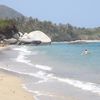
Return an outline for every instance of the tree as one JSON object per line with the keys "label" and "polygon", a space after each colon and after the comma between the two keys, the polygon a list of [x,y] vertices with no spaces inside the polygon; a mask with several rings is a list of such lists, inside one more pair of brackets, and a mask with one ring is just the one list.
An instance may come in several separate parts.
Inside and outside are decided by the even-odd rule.
{"label": "tree", "polygon": [[0,34],[1,38],[5,38],[3,37],[8,38],[12,38],[14,34],[17,34],[18,32],[18,30],[16,26],[14,21],[12,20],[0,20]]}

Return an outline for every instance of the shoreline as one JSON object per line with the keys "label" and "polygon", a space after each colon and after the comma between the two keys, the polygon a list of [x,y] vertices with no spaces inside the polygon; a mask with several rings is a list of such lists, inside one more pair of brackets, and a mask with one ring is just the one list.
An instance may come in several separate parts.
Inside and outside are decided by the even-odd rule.
{"label": "shoreline", "polygon": [[[23,87],[24,84],[23,83],[25,82],[23,81],[24,80],[19,77],[20,76],[20,74],[17,75],[15,72],[14,73],[11,71],[11,74],[9,70],[6,71],[4,68],[4,74],[6,74],[7,76],[11,75],[11,77],[13,76],[14,78],[17,78],[20,81],[20,83],[16,83],[16,84],[20,84],[20,88],[23,89],[24,93],[26,91],[27,93],[29,93],[30,96],[28,97],[28,99],[21,99],[21,100],[35,100],[36,99],[37,100],[37,98],[35,98],[35,97],[38,97],[37,94],[33,92],[33,93],[26,88]],[[66,82],[66,80],[60,79],[58,78],[56,80],[59,80],[65,83],[66,84],[66,83],[69,84],[69,83]],[[81,87],[79,85],[76,84],[76,86],[72,84],[75,88],[78,88],[78,87],[76,87],[76,86],[79,86],[80,89],[84,88],[84,87]],[[6,63],[0,64],[1,67],[6,66]],[[31,95],[32,96],[31,94],[33,94],[34,97],[33,97],[34,99],[29,99]],[[72,83],[75,81],[76,81],[77,84],[77,80],[70,80],[70,79],[68,80],[69,81],[69,80],[72,81]],[[11,94],[13,94],[15,91],[11,91]],[[84,81],[82,81],[82,84],[84,85]],[[7,64],[7,66],[9,66],[9,63]],[[0,70],[1,73],[3,69]],[[2,99],[2,100],[7,100],[7,99]],[[8,99],[8,100],[12,100],[12,99]],[[19,95],[16,94],[18,97]],[[14,65],[14,67],[17,67]],[[11,82],[13,84],[14,82]],[[16,100],[16,99],[13,99],[13,100]],[[88,84],[87,85],[88,86]],[[95,86],[97,86],[95,85]],[[83,40],[82,40],[83,41]],[[63,43],[63,42],[62,43]],[[65,42],[66,43],[66,42]],[[82,43],[83,43],[83,42]],[[16,45],[15,45],[16,46]],[[5,47],[6,48],[6,47]],[[10,56],[10,55],[9,55]],[[2,63],[2,62],[1,63]],[[19,66],[20,67],[20,66]],[[8,67],[7,67],[8,68]],[[1,76],[1,75],[0,75]],[[15,77],[14,76],[15,76]],[[1,78],[0,78],[1,79]],[[30,82],[30,81],[29,81]],[[81,81],[80,81],[81,82]],[[74,83],[75,84],[75,83]],[[94,87],[94,86],[93,86]],[[34,90],[33,90],[34,91]],[[7,94],[6,94],[7,95]],[[36,95],[35,94],[36,94]]]}
{"label": "shoreline", "polygon": [[5,72],[0,71],[0,98],[3,100],[19,100],[17,99],[22,100],[35,100],[32,94],[27,91],[23,88],[22,89],[22,85],[21,87],[22,83],[21,79],[16,76],[13,75]]}
{"label": "shoreline", "polygon": [[[0,72],[0,98],[3,100],[19,100],[17,99],[22,100],[35,100],[35,98],[32,93],[29,92],[25,89],[24,89],[22,85],[23,85],[23,80],[20,79],[22,78],[19,78],[16,74],[14,75],[13,73],[7,72],[1,69]],[[3,45],[5,46],[0,46],[0,52],[2,52],[2,51],[10,48],[12,46],[8,45]],[[5,64],[1,64],[0,62],[0,66],[5,66]]]}
{"label": "shoreline", "polygon": [[100,42],[100,40],[77,40],[68,42],[66,43],[91,43]]}
{"label": "shoreline", "polygon": [[99,43],[100,41],[100,40],[76,40],[74,41],[65,41],[53,42],[51,43]]}

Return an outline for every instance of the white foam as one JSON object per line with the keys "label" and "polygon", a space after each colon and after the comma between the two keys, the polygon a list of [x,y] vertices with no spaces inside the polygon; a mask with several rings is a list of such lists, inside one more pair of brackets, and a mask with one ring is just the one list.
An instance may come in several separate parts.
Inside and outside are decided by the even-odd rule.
{"label": "white foam", "polygon": [[28,55],[31,55],[31,51],[28,51],[27,48],[23,47],[25,48],[20,47],[22,48],[14,48],[14,50],[19,50],[20,51],[19,54],[15,60],[18,62],[24,63],[28,65],[33,65],[30,63],[31,61],[26,59],[27,54]]}
{"label": "white foam", "polygon": [[40,52],[36,51],[29,51],[27,47],[23,46],[25,47],[15,48],[12,49],[15,50],[25,53],[25,55],[36,55]]}
{"label": "white foam", "polygon": [[35,65],[35,67],[43,70],[48,70],[48,71],[52,70],[52,68],[48,66],[42,65],[37,65],[39,64]]}
{"label": "white foam", "polygon": [[43,65],[35,64],[37,65],[32,64],[30,60],[27,60],[25,55],[27,55],[22,52],[20,52],[20,53],[16,59],[17,62],[25,63],[26,64],[36,68],[48,71],[51,71],[53,69],[51,67]]}
{"label": "white foam", "polygon": [[28,51],[26,47],[24,46],[25,47],[15,48],[12,50],[16,50],[20,51],[19,54],[16,59],[17,62],[28,63],[31,61],[29,60],[24,59],[26,58],[26,55],[31,55],[31,51]]}
{"label": "white foam", "polygon": [[85,82],[77,80],[70,79],[66,78],[67,79],[62,78],[54,77],[53,78],[61,82],[64,82],[68,84],[81,89],[87,91],[91,91],[89,92],[95,93],[100,95],[100,85],[96,84],[97,83]]}
{"label": "white foam", "polygon": [[67,78],[64,78],[56,77],[52,74],[47,74],[46,72],[40,71],[39,71],[35,73],[29,73],[16,71],[12,69],[5,68],[0,66],[0,68],[11,72],[17,73],[23,75],[33,76],[42,79],[37,82],[33,84],[39,84],[45,82],[47,82],[51,80],[57,80],[57,81],[66,83],[73,86],[81,89],[86,91],[90,91],[90,92],[98,94],[100,97],[100,85],[95,83],[81,81]]}
{"label": "white foam", "polygon": [[[28,89],[25,84],[22,84],[22,87],[29,92],[35,94],[36,98],[38,96],[50,96],[52,97],[55,96],[50,93],[45,92],[41,91],[42,92],[38,91],[33,91]],[[35,99],[38,100],[38,98]]]}
{"label": "white foam", "polygon": [[[43,71],[39,71],[37,72],[31,73],[20,71],[19,71],[12,69],[7,68],[8,66],[7,67],[5,66],[1,67],[0,65],[0,68],[6,71],[7,71],[19,74],[24,75],[26,75],[34,77],[41,79],[42,80],[40,80],[34,84],[36,84],[46,82],[49,80],[52,75],[53,74],[47,74],[47,73]],[[40,81],[41,81],[41,82],[40,83]]]}
{"label": "white foam", "polygon": [[68,43],[82,43],[80,42],[85,43],[99,43],[100,41],[100,40],[74,40],[76,41],[65,42]]}
{"label": "white foam", "polygon": [[31,51],[27,51],[29,50],[25,47],[21,47],[19,48],[14,48],[13,50],[21,51],[22,52],[27,53],[31,53]]}
{"label": "white foam", "polygon": [[[32,64],[31,61],[26,59],[26,56],[31,54],[32,53],[25,48],[14,48],[14,50],[19,50],[20,51],[19,54],[16,59],[17,62],[25,63],[26,64],[36,68],[48,71],[51,71],[53,69],[51,67],[43,65],[35,64],[37,65]],[[35,55],[35,52],[34,53]],[[37,53],[37,52],[36,51],[36,53]]]}
{"label": "white foam", "polygon": [[25,85],[26,84],[22,84],[22,88],[23,88],[27,91],[31,93],[35,94],[34,97],[35,100],[40,100],[36,97],[41,94],[37,91],[33,91],[28,89]]}
{"label": "white foam", "polygon": [[29,73],[21,72],[13,70],[6,68],[0,66],[0,68],[5,70],[20,74],[25,75],[32,76],[42,79],[37,82],[34,84],[38,84],[41,83],[46,82],[53,79],[59,81],[59,82],[63,82],[73,86],[81,89],[87,91],[91,91],[89,92],[95,93],[100,95],[100,85],[95,83],[81,81],[67,78],[62,78],[56,77],[52,74],[48,74],[42,71],[38,71],[37,73]]}
{"label": "white foam", "polygon": [[50,80],[53,75],[54,74],[47,74],[46,72],[42,71],[38,71],[35,75],[35,77],[41,78],[42,79],[37,82],[34,83],[37,84],[47,82]]}

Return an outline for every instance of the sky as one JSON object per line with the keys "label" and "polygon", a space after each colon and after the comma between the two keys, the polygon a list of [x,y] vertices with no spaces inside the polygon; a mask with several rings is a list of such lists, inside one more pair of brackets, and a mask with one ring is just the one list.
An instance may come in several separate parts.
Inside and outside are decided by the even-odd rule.
{"label": "sky", "polygon": [[24,15],[30,17],[28,16],[32,16],[34,18],[38,18],[39,20],[43,20],[52,21],[53,23],[57,23],[57,24],[61,23],[64,24],[69,23],[74,26],[81,27],[100,27],[100,0],[0,0],[0,4],[8,6],[16,10]]}

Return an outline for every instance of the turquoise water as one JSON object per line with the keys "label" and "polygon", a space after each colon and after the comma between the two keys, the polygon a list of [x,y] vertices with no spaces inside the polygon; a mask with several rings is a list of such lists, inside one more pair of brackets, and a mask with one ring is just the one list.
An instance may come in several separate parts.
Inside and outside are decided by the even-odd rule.
{"label": "turquoise water", "polygon": [[[51,45],[33,46],[26,45],[22,46],[14,46],[9,50],[7,50],[1,53],[0,61],[6,65],[2,67],[0,68],[17,74],[24,80],[24,84],[23,87],[33,94],[36,98],[36,100],[100,100],[100,43],[84,43],[80,44],[62,43],[52,43]],[[82,55],[82,53],[86,48],[89,52],[90,53],[86,55]]]}
{"label": "turquoise water", "polygon": [[[55,73],[62,76],[65,77],[68,75],[68,76],[74,78],[72,77],[76,77],[76,79],[82,78],[87,81],[91,81],[89,80],[99,82],[99,77],[95,76],[98,74],[99,74],[100,70],[100,43],[92,43],[76,44],[59,43],[58,44],[56,43],[51,45],[45,46],[31,47],[31,50],[38,50],[36,51],[40,52],[44,54],[41,54],[39,59],[42,61],[42,64],[47,65],[52,67]],[[82,55],[82,52],[86,49],[88,50],[90,54],[86,55]],[[84,75],[83,74],[85,75],[81,77],[80,75]],[[33,58],[34,60],[36,59],[34,58]],[[37,62],[39,61],[34,61]],[[44,57],[45,55],[45,59]]]}

